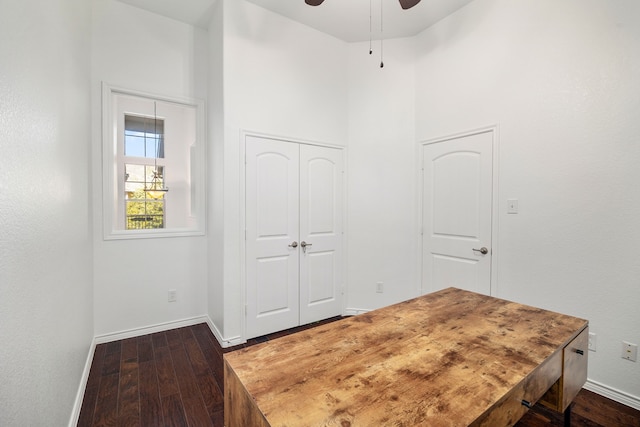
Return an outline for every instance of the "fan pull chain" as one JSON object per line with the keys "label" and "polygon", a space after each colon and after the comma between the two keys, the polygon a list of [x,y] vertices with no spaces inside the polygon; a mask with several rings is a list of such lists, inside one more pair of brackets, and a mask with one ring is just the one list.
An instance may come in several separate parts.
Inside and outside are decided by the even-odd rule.
{"label": "fan pull chain", "polygon": [[380,64],[380,68],[384,68],[383,55],[383,4],[383,0],[380,0],[380,57],[381,61]]}
{"label": "fan pull chain", "polygon": [[371,55],[373,51],[372,50],[372,1],[374,0],[370,0],[370,5],[369,24],[369,39],[370,44],[369,53]]}

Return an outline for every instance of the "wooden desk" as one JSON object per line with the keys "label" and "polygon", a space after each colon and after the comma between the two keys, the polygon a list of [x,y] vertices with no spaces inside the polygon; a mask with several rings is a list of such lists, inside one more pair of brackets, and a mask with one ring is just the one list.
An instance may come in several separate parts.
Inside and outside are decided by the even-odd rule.
{"label": "wooden desk", "polygon": [[533,404],[544,396],[546,404],[564,412],[586,380],[588,324],[586,320],[452,288],[411,300],[233,352],[225,355],[225,423],[226,427],[308,426],[510,426],[516,423],[527,410],[526,403]]}

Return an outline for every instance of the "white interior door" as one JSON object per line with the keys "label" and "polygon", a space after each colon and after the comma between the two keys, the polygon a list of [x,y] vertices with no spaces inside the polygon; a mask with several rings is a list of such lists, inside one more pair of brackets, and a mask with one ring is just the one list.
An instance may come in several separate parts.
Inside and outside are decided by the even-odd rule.
{"label": "white interior door", "polygon": [[299,325],[299,238],[299,149],[297,145],[277,140],[247,136],[246,141],[246,276],[246,319],[246,328],[247,336],[254,337]]}
{"label": "white interior door", "polygon": [[342,240],[342,179],[343,175],[342,150],[310,145],[300,145],[300,235],[302,252],[300,256],[300,323],[305,324],[341,314],[342,308],[341,252]]}
{"label": "white interior door", "polygon": [[251,338],[342,314],[342,187],[343,169],[342,150],[324,147],[301,144],[247,135],[245,152],[246,240],[246,337]]}
{"label": "white interior door", "polygon": [[491,247],[493,152],[493,131],[486,131],[423,145],[423,238],[422,287],[425,292],[430,292],[451,286],[490,295],[491,269]]}

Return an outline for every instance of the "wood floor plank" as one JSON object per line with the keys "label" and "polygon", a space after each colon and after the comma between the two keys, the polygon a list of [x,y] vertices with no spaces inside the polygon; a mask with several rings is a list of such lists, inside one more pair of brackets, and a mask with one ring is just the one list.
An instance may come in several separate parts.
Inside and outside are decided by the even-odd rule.
{"label": "wood floor plank", "polygon": [[156,368],[154,359],[139,364],[139,385],[140,407],[141,422],[142,426],[157,426],[162,425],[163,421],[161,403],[158,386]]}
{"label": "wood floor plank", "polygon": [[[118,426],[123,427],[141,427],[140,408],[139,385],[139,372],[137,358],[130,358],[121,362],[118,398]],[[123,351],[123,358],[125,357]]]}
{"label": "wood floor plank", "polygon": [[216,427],[224,427],[224,413],[221,409],[221,411],[217,411],[211,418],[213,426]]}
{"label": "wood floor plank", "polygon": [[223,352],[221,346],[215,341],[214,343],[215,338],[211,332],[204,330],[204,328],[209,329],[206,324],[201,324],[204,327],[194,328],[194,334],[209,367],[220,389],[223,389],[224,377],[224,368],[222,356]]}
{"label": "wood floor plank", "polygon": [[138,361],[138,353],[137,338],[130,338],[122,341],[121,354],[121,361]]}
{"label": "wood floor plank", "polygon": [[191,338],[184,340],[184,346],[188,356],[193,371],[196,376],[210,372],[209,371],[209,366],[203,353],[196,339],[192,336]]}
{"label": "wood floor plank", "polygon": [[[181,347],[177,347],[171,348],[171,354],[186,414],[190,426],[211,425],[211,418],[203,397],[198,381],[193,370],[192,365],[185,347],[186,343]],[[181,336],[188,341],[195,341],[192,334],[181,331]],[[209,400],[211,400],[209,393],[206,389],[205,392]]]}
{"label": "wood floor plank", "polygon": [[154,349],[168,346],[166,335],[164,332],[158,332],[160,333],[155,333],[151,335],[153,345]]}
{"label": "wood floor plank", "polygon": [[165,422],[164,427],[188,427],[185,411],[181,398],[178,394],[172,394],[161,398],[163,415]]}
{"label": "wood floor plank", "polygon": [[90,371],[87,382],[87,388],[98,387],[102,373],[104,358],[106,351],[106,344],[100,344],[96,346]]}
{"label": "wood floor plank", "polygon": [[112,426],[117,426],[117,399],[118,393],[119,373],[109,375],[102,376],[97,397],[97,402],[93,420],[91,425],[95,427]]}
{"label": "wood floor plank", "polygon": [[180,347],[171,348],[171,355],[180,391],[184,402],[185,399],[200,398],[200,394],[197,382],[186,352],[184,346]]}
{"label": "wood floor plank", "polygon": [[178,329],[174,329],[165,332],[169,347],[173,348],[174,347],[178,347],[183,345],[182,342],[182,337],[180,332]]}
{"label": "wood floor plank", "polygon": [[77,426],[80,427],[90,426],[92,422],[94,416],[98,393],[98,386],[93,386],[95,387],[86,388]]}
{"label": "wood floor plank", "polygon": [[169,347],[168,346],[155,349],[154,353],[155,357],[160,393],[161,397],[178,394],[179,390],[178,384],[174,369]]}
{"label": "wood floor plank", "polygon": [[110,342],[106,344],[106,354],[117,353],[119,354],[121,351],[122,341],[120,340],[121,341],[116,341]]}
{"label": "wood floor plank", "polygon": [[204,402],[210,416],[213,416],[217,412],[224,408],[224,396],[222,390],[218,385],[210,371],[208,370],[196,376],[196,380]]}
{"label": "wood floor plank", "polygon": [[95,409],[100,381],[102,375],[103,363],[106,350],[106,344],[98,344],[95,349],[91,366],[85,389],[85,393],[79,417],[78,426],[90,426],[94,417]]}
{"label": "wood floor plank", "polygon": [[185,399],[184,396],[182,400],[184,406],[187,419],[189,426],[198,427],[207,427],[213,425],[211,418],[201,398],[199,396],[197,397],[189,398]]}
{"label": "wood floor plank", "polygon": [[115,341],[106,344],[102,370],[102,376],[106,376],[115,374],[119,373],[120,367],[121,351],[122,345],[122,341]]}
{"label": "wood floor plank", "polygon": [[151,337],[150,335],[146,335],[137,338],[138,348],[138,360],[140,363],[147,362],[153,360],[153,347]]}

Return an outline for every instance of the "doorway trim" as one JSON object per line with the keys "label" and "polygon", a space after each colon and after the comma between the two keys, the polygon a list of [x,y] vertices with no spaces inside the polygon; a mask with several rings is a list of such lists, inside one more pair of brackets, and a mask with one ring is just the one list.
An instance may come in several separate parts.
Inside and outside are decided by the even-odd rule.
{"label": "doorway trim", "polygon": [[491,204],[492,208],[491,217],[491,246],[492,250],[490,284],[490,295],[495,297],[498,293],[498,282],[497,278],[499,250],[498,245],[498,234],[500,207],[499,180],[499,125],[495,124],[469,130],[418,141],[416,157],[418,162],[417,184],[418,212],[418,232],[419,240],[418,245],[419,249],[418,260],[419,293],[424,295],[427,291],[422,281],[423,273],[423,253],[424,249],[423,240],[424,229],[423,218],[423,194],[424,190],[423,172],[424,168],[423,159],[424,146],[432,144],[444,142],[458,138],[486,133],[492,133],[492,199]]}
{"label": "doorway trim", "polygon": [[241,327],[242,335],[239,342],[246,342],[247,330],[247,288],[246,271],[247,265],[246,250],[246,137],[255,137],[280,141],[288,143],[310,145],[341,150],[343,155],[342,202],[342,259],[344,271],[342,277],[342,303],[341,311],[343,316],[345,314],[347,297],[347,280],[346,269],[348,252],[347,247],[347,193],[348,185],[347,181],[348,155],[346,146],[296,138],[243,129],[239,131],[239,175],[240,197],[239,202],[240,224],[239,237],[240,235],[239,251],[240,269],[239,273],[240,283],[241,311]]}

